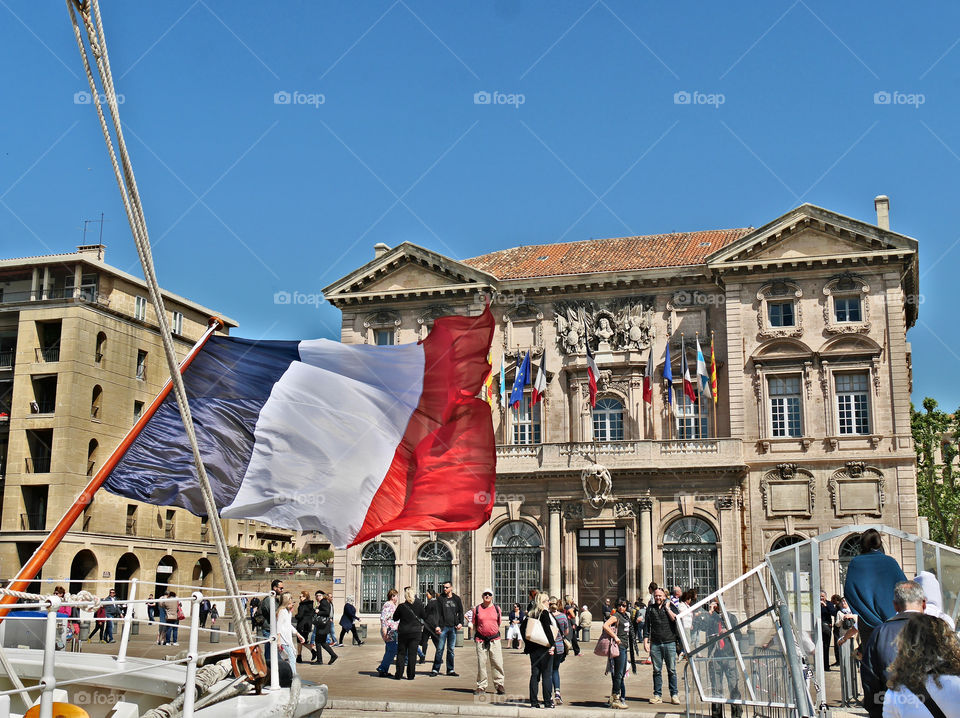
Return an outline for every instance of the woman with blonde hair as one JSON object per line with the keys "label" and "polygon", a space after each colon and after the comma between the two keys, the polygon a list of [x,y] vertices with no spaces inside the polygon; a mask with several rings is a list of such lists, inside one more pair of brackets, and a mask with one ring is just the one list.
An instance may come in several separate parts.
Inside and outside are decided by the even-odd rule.
{"label": "woman with blonde hair", "polygon": [[913,613],[897,637],[897,656],[889,668],[888,688],[883,701],[883,718],[956,718],[960,718],[960,642],[947,623],[939,618],[921,613]]}
{"label": "woman with blonde hair", "polygon": [[541,707],[538,697],[538,684],[542,683],[543,707],[554,707],[552,678],[557,630],[556,623],[549,609],[549,595],[544,592],[538,592],[533,595],[530,609],[521,623],[521,633],[524,638],[524,652],[530,656],[531,672],[529,684],[530,705],[533,709]]}
{"label": "woman with blonde hair", "polygon": [[278,640],[280,656],[289,663],[293,675],[296,675],[296,655],[294,639],[294,634],[299,642],[304,642],[303,638],[293,626],[292,618],[294,601],[291,593],[285,591],[280,598],[277,614],[276,629]]}

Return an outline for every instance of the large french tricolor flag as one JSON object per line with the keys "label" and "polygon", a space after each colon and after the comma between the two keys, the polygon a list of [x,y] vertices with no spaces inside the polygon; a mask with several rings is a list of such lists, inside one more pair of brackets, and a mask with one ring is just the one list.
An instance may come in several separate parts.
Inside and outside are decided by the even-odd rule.
{"label": "large french tricolor flag", "polygon": [[[418,344],[391,346],[349,345],[327,340],[259,341],[214,335],[183,376],[204,461],[222,518],[256,519],[286,529],[322,531],[337,548],[357,544],[386,531],[411,529],[445,531],[476,529],[489,519],[494,493],[496,454],[489,405],[477,396],[490,366],[486,361],[494,330],[494,319],[488,308],[478,317],[443,317],[436,320],[428,337]],[[191,453],[174,399],[170,395],[153,416],[103,485],[113,493],[152,504],[178,506],[200,516],[205,513]]]}

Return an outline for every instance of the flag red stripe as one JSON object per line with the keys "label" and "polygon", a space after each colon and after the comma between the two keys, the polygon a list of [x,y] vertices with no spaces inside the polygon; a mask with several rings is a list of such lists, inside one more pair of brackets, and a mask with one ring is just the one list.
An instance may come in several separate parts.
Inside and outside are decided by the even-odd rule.
{"label": "flag red stripe", "polygon": [[496,457],[494,433],[488,405],[476,396],[489,368],[486,359],[494,332],[494,319],[488,307],[479,317],[440,317],[423,343],[425,358],[424,386],[418,406],[410,420],[382,484],[374,496],[362,526],[351,546],[368,540],[385,531],[406,530],[473,530],[490,519],[496,475]]}

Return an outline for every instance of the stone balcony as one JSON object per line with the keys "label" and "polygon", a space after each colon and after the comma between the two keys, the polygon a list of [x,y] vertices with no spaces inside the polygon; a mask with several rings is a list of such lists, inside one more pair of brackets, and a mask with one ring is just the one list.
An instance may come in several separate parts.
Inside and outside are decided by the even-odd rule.
{"label": "stone balcony", "polygon": [[612,471],[621,470],[643,473],[685,470],[696,472],[711,470],[727,473],[740,473],[746,470],[741,439],[731,438],[707,438],[709,439],[581,442],[520,445],[500,445],[496,446],[498,474],[568,473],[574,470],[578,473],[590,461],[596,461]]}

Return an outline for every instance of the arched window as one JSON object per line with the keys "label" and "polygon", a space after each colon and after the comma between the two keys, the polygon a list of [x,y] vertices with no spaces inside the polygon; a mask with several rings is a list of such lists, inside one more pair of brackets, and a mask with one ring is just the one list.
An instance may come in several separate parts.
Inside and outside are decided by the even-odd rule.
{"label": "arched window", "polygon": [[503,606],[511,606],[515,601],[525,607],[528,599],[528,593],[531,588],[541,589],[542,544],[539,534],[534,526],[524,521],[513,521],[502,526],[494,535],[492,547],[492,562],[493,590],[499,604]]}
{"label": "arched window", "polygon": [[597,401],[593,413],[593,439],[599,441],[620,441],[624,439],[624,417],[623,404],[616,398],[602,398]]}
{"label": "arched window", "polygon": [[91,439],[88,445],[87,472],[86,472],[87,476],[93,476],[97,457],[98,443],[96,439]]}
{"label": "arched window", "polygon": [[98,334],[96,340],[95,363],[99,365],[102,364],[105,352],[107,338],[105,333],[101,331]]}
{"label": "arched window", "polygon": [[704,520],[694,517],[685,517],[675,521],[665,530],[663,551],[664,571],[664,585],[669,588],[678,585],[684,589],[698,588],[698,595],[704,596],[718,588],[717,553],[717,535],[713,528]]}
{"label": "arched window", "polygon": [[365,546],[361,558],[361,611],[368,613],[379,613],[389,590],[395,587],[395,570],[396,558],[394,550],[386,542],[377,541]]}
{"label": "arched window", "polygon": [[91,407],[91,418],[99,421],[102,417],[100,416],[102,400],[102,389],[100,385],[95,385],[92,390]]}
{"label": "arched window", "polygon": [[842,589],[845,583],[845,580],[848,567],[853,558],[861,554],[861,538],[859,534],[849,536],[843,541],[838,550],[839,568],[839,585]]}
{"label": "arched window", "polygon": [[771,547],[771,552],[779,550],[803,541],[803,537],[795,535],[786,535],[778,538],[774,541]]}
{"label": "arched window", "polygon": [[437,591],[445,582],[452,581],[452,554],[450,550],[443,542],[433,541],[424,544],[418,552],[417,561],[417,588],[418,594],[422,600],[427,589]]}

